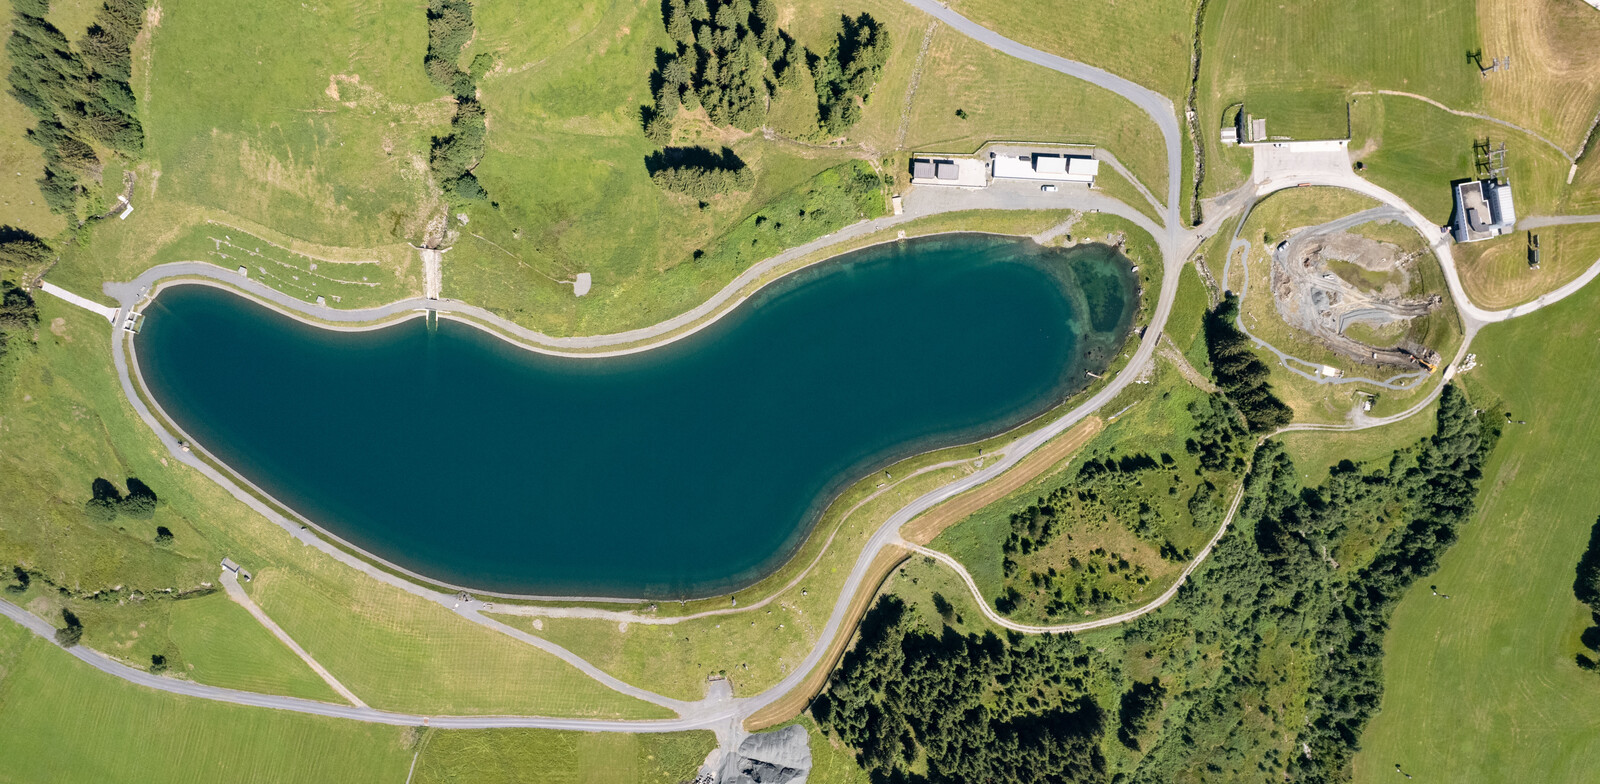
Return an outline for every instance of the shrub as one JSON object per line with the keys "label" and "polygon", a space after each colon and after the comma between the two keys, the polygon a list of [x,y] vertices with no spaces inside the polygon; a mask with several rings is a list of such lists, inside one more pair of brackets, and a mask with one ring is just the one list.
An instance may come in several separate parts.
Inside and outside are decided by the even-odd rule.
{"label": "shrub", "polygon": [[[27,280],[48,265],[54,256],[49,246],[38,237],[27,231],[6,225],[0,225],[0,276],[12,280]],[[7,286],[7,295],[10,290],[14,286]]]}
{"label": "shrub", "polygon": [[70,648],[78,644],[81,640],[83,632],[83,627],[81,622],[75,614],[69,609],[63,608],[62,614],[66,627],[57,629],[54,636],[57,643],[65,648]]}
{"label": "shrub", "polygon": [[141,481],[136,478],[127,479],[128,495],[123,498],[118,505],[119,512],[135,519],[149,519],[153,516],[158,499],[154,491]]}
{"label": "shrub", "polygon": [[473,201],[487,199],[487,193],[473,173],[485,150],[487,128],[484,109],[476,99],[476,82],[493,64],[493,57],[483,52],[474,57],[468,71],[462,71],[458,65],[462,49],[473,34],[472,4],[466,0],[431,0],[428,8],[429,44],[424,60],[425,72],[434,84],[456,96],[457,106],[449,135],[433,138],[430,153],[430,170],[436,183],[447,195],[458,201]]}
{"label": "shrub", "polygon": [[658,187],[702,199],[721,194],[751,189],[756,179],[753,172],[731,149],[723,148],[720,154],[705,148],[692,147],[688,148],[667,148],[646,158],[646,166]]}

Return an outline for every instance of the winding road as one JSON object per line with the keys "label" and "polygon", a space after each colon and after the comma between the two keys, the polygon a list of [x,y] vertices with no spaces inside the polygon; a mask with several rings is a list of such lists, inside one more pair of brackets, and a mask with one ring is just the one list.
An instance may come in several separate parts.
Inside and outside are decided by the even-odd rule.
{"label": "winding road", "polygon": [[[929,215],[959,210],[1041,208],[1098,210],[1128,219],[1156,237],[1164,259],[1161,285],[1150,321],[1124,370],[1074,409],[1006,446],[1001,459],[914,500],[886,519],[860,551],[813,649],[783,680],[756,695],[734,698],[724,686],[698,702],[677,701],[620,681],[565,648],[483,615],[483,603],[407,580],[343,550],[321,534],[284,515],[188,449],[141,397],[129,359],[133,346],[122,329],[112,328],[113,357],[125,397],[174,457],[191,466],[306,544],[361,572],[554,655],[615,691],[673,710],[679,718],[658,720],[569,719],[533,716],[425,716],[233,690],[149,674],[80,646],[68,652],[98,670],[159,691],[243,705],[385,724],[458,728],[518,727],[609,732],[665,732],[698,729],[715,730],[724,749],[735,748],[745,732],[743,720],[802,686],[839,635],[846,635],[851,602],[868,577],[872,562],[888,546],[915,548],[901,539],[900,526],[943,502],[999,476],[1030,453],[1115,399],[1152,360],[1172,308],[1184,259],[1206,231],[1185,231],[1179,218],[1182,137],[1177,110],[1168,98],[1103,70],[1025,46],[978,25],[933,0],[905,0],[951,28],[998,51],[1116,92],[1149,115],[1163,136],[1169,162],[1164,227],[1127,205],[1093,190],[1043,194],[1032,188],[997,186],[983,191],[919,188],[907,198],[905,214],[862,222],[754,265],[703,304],[654,326],[610,335],[559,338],[523,328],[465,303],[414,298],[367,310],[344,311],[307,304],[233,272],[195,261],[152,267],[133,281],[104,287],[121,305],[111,322],[174,278],[221,280],[288,313],[345,328],[364,329],[377,322],[414,317],[427,309],[458,315],[533,350],[598,356],[644,350],[688,335],[729,311],[778,269],[805,256]],[[1462,354],[1481,325],[1522,315],[1573,293],[1600,274],[1599,263],[1576,280],[1531,303],[1499,311],[1480,310],[1467,299],[1442,232],[1396,196],[1353,174],[1348,159],[1320,150],[1304,157],[1279,149],[1273,166],[1257,166],[1252,192],[1227,201],[1231,210],[1212,216],[1209,227],[1277,190],[1302,184],[1339,186],[1368,195],[1396,208],[1433,245],[1467,329]],[[1114,616],[1056,627],[1020,625],[995,615],[959,562],[937,551],[919,550],[959,569],[992,622],[1023,632],[1079,631],[1121,623],[1166,605],[1224,535],[1242,499],[1242,486],[1221,528],[1166,592],[1145,606]],[[1420,412],[1440,393],[1441,383],[1407,412],[1386,418],[1364,418],[1340,425],[1290,426],[1284,430],[1344,430],[1379,426]],[[18,606],[0,601],[0,613],[46,638],[53,638],[51,625]],[[76,296],[74,303],[106,316],[105,307]]]}

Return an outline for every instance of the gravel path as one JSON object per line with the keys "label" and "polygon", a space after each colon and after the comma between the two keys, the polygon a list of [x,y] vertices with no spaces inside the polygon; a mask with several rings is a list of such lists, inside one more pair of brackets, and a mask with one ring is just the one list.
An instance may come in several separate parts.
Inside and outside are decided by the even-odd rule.
{"label": "gravel path", "polygon": [[1535,216],[1524,218],[1517,223],[1516,230],[1522,231],[1553,226],[1600,223],[1600,215],[1575,215],[1573,216]]}
{"label": "gravel path", "polygon": [[965,567],[953,557],[940,551],[920,546],[912,546],[916,552],[931,557],[952,569],[962,578],[982,612],[989,621],[1010,630],[1031,634],[1062,633],[1076,633],[1124,623],[1159,609],[1174,598],[1193,571],[1200,566],[1227,531],[1245,494],[1243,480],[1219,529],[1200,552],[1185,567],[1173,584],[1154,600],[1133,610],[1088,621],[1050,625],[1021,624],[999,615],[990,605]]}
{"label": "gravel path", "polygon": [[135,307],[160,286],[178,283],[185,278],[223,282],[295,317],[309,317],[324,327],[367,330],[377,323],[418,316],[428,310],[470,318],[475,326],[487,326],[493,333],[527,349],[543,353],[587,357],[608,357],[645,351],[689,336],[727,314],[757,290],[750,288],[782,266],[806,256],[924,217],[967,210],[1072,210],[1113,214],[1135,223],[1154,237],[1162,237],[1162,229],[1139,211],[1103,193],[1087,189],[1070,189],[1047,194],[1028,182],[1000,182],[978,191],[943,187],[915,188],[905,197],[903,214],[859,222],[753,265],[700,305],[652,326],[610,334],[572,337],[551,336],[506,320],[481,307],[450,299],[410,298],[371,308],[339,309],[302,300],[235,271],[202,261],[182,261],[153,266],[128,283],[104,283],[104,292],[118,300],[122,308]]}
{"label": "gravel path", "polygon": [[1555,151],[1571,164],[1575,163],[1575,157],[1563,149],[1553,141],[1536,132],[1518,125],[1484,114],[1457,110],[1428,97],[1414,93],[1390,90],[1377,90],[1375,91],[1355,91],[1352,95],[1376,95],[1406,97],[1426,103],[1454,115],[1487,121],[1518,131],[1543,142]]}
{"label": "gravel path", "polygon": [[255,603],[243,589],[238,580],[238,576],[232,569],[223,569],[220,580],[229,598],[246,609],[261,625],[294,653],[331,688],[353,705],[363,708],[368,706],[340,682],[295,641]]}

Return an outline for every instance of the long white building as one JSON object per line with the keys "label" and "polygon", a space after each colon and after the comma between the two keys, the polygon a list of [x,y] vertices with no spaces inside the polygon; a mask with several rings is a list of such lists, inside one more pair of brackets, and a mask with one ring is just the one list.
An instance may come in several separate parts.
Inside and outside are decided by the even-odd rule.
{"label": "long white building", "polygon": [[1093,184],[1098,174],[1100,161],[1089,156],[1073,156],[1042,152],[1026,152],[1017,154],[995,153],[993,160],[992,176],[997,179],[1006,179]]}

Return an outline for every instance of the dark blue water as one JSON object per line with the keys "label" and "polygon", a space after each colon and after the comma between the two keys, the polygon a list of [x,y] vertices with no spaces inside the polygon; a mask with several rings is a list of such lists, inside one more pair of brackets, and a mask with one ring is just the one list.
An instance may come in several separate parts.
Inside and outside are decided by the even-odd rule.
{"label": "dark blue water", "polygon": [[1036,416],[1075,391],[1120,348],[1135,310],[1136,288],[1127,260],[1104,246],[1049,251],[1023,239],[955,234],[871,248],[787,278],[693,337],[642,353],[609,359],[558,358],[522,350],[470,326],[443,320],[431,331],[421,319],[372,332],[334,332],[301,323],[212,286],[172,286],[149,307],[135,346],[144,381],[164,410],[202,446],[296,512],[384,559],[439,580],[483,590],[543,594],[681,597],[735,589],[782,565],[838,490],[874,469],[919,451],[993,435]]}

